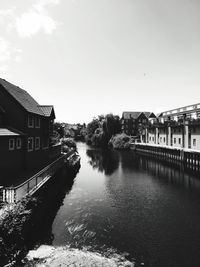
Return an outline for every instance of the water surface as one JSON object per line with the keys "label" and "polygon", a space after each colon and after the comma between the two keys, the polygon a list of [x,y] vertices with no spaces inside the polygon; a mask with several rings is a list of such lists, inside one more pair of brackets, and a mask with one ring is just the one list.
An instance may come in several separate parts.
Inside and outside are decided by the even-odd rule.
{"label": "water surface", "polygon": [[96,251],[108,256],[116,252],[127,257],[127,259],[136,261],[137,266],[154,266],[195,267],[200,266],[200,185],[199,174],[190,174],[183,171],[182,167],[178,166],[172,167],[169,163],[158,162],[153,159],[138,155],[133,152],[122,152],[94,149],[80,143],[77,147],[81,157],[81,168],[74,181],[72,188],[65,196],[62,204],[58,210],[52,225],[52,242],[53,246],[69,245],[75,248],[86,248],[92,251]]}

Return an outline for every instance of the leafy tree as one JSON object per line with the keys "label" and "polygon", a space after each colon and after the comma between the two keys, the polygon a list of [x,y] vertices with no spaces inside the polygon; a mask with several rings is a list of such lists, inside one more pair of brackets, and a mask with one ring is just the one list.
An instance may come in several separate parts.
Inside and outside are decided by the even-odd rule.
{"label": "leafy tree", "polygon": [[101,115],[97,117],[99,118],[94,118],[93,121],[88,124],[86,130],[86,142],[95,146],[106,147],[111,137],[121,131],[121,126],[119,116],[116,116],[112,114],[108,114],[106,115]]}

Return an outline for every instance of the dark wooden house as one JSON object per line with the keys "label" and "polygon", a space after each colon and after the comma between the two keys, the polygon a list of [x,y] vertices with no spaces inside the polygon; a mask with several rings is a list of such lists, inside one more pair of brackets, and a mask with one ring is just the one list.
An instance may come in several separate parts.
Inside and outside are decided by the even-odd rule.
{"label": "dark wooden house", "polygon": [[3,79],[0,79],[0,171],[9,169],[18,170],[33,168],[35,166],[43,165],[49,160],[51,151],[50,145],[50,138],[52,134],[55,115],[53,106],[42,106],[37,103],[29,93]]}

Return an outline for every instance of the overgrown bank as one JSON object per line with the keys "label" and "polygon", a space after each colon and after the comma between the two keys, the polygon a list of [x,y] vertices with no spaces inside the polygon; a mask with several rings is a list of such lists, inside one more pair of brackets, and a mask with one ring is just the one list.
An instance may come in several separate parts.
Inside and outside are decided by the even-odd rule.
{"label": "overgrown bank", "polygon": [[51,229],[54,218],[66,194],[72,187],[74,179],[81,165],[77,164],[76,166],[69,168],[64,167],[59,170],[53,178],[49,180],[47,184],[42,187],[39,192],[37,192],[35,197],[26,197],[14,204],[5,205],[0,211],[0,266],[23,266],[22,260],[26,255],[29,250],[42,243],[47,244],[51,244],[52,240]]}
{"label": "overgrown bank", "polygon": [[125,134],[121,133],[121,124],[119,116],[118,116],[111,114],[104,115],[102,115],[97,118],[95,118],[87,125],[85,139],[87,144],[98,147],[106,148],[110,147],[116,149],[129,149],[131,141],[130,137]]}
{"label": "overgrown bank", "polygon": [[19,259],[23,258],[27,252],[27,247],[24,242],[24,237],[28,236],[31,228],[32,228],[32,223],[34,220],[36,215],[35,211],[39,203],[36,198],[27,197],[15,204],[6,205],[0,212],[0,262],[3,266],[9,263],[9,266],[13,266],[17,263]]}

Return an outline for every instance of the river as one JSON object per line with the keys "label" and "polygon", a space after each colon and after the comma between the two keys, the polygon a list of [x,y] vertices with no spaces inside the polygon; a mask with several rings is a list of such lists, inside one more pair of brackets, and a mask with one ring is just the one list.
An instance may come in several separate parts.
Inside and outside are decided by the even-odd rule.
{"label": "river", "polygon": [[154,159],[139,155],[132,151],[123,152],[95,149],[79,142],[78,151],[81,157],[81,167],[69,189],[65,193],[60,204],[56,208],[55,215],[49,228],[48,233],[51,245],[56,246],[70,245],[70,247],[95,251],[107,256],[117,254],[123,255],[129,260],[136,262],[136,266],[169,267],[200,267],[200,175],[183,171],[182,167],[163,162],[159,162]]}

